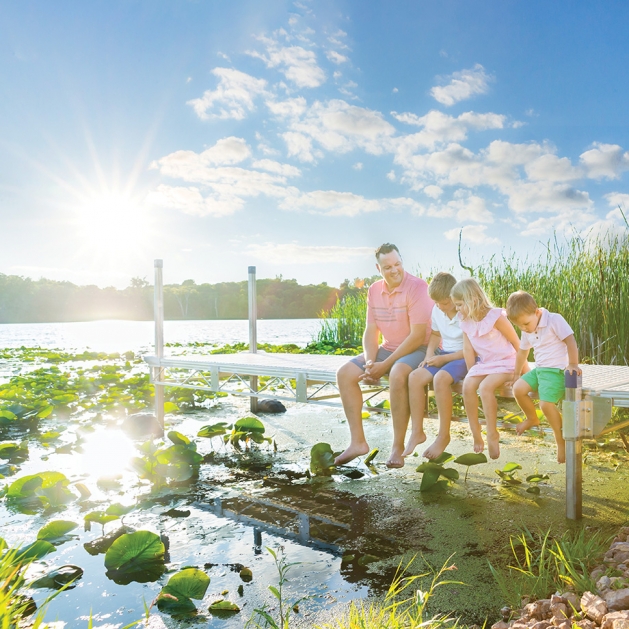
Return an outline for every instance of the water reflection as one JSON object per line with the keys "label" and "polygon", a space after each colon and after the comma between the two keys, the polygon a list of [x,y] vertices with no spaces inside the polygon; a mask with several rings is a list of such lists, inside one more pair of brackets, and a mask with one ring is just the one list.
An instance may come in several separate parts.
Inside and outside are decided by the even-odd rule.
{"label": "water reflection", "polygon": [[129,464],[132,457],[136,455],[135,447],[121,431],[116,429],[97,429],[95,432],[87,435],[81,446],[82,453],[76,457],[76,472],[88,474],[95,478],[118,475],[129,469]]}

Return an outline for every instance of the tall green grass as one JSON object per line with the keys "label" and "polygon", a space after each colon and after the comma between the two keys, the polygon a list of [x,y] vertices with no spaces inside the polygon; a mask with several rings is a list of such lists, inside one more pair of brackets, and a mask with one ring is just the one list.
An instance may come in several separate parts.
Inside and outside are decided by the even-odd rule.
{"label": "tall green grass", "polygon": [[563,315],[574,330],[582,362],[605,364],[629,364],[629,235],[608,233],[602,238],[574,236],[562,243],[557,240],[549,243],[545,255],[537,259],[520,259],[504,255],[500,258],[494,257],[474,270],[475,276],[496,305],[504,306],[510,293],[522,289],[533,295],[540,306]]}
{"label": "tall green grass", "polygon": [[316,342],[339,347],[356,347],[362,345],[362,337],[366,322],[366,305],[367,289],[355,293],[351,293],[336,302],[330,311],[321,313],[322,324],[317,336]]}

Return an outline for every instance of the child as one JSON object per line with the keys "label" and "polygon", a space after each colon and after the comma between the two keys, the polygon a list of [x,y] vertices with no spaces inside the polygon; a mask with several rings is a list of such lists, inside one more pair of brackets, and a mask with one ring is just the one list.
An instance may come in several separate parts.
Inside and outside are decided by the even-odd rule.
{"label": "child", "polygon": [[461,317],[460,326],[463,332],[464,354],[468,370],[463,385],[463,394],[465,407],[474,440],[474,451],[478,453],[483,451],[484,443],[478,418],[478,407],[477,390],[480,395],[487,426],[488,453],[493,460],[500,456],[499,439],[497,428],[497,402],[495,396],[495,390],[502,385],[513,380],[516,356],[519,346],[519,337],[502,309],[493,307],[477,282],[471,278],[459,281],[451,291],[452,299]]}
{"label": "child", "polygon": [[[534,298],[525,291],[517,291],[510,295],[507,302],[507,312],[509,319],[521,329],[522,333],[520,348],[517,354],[514,376],[513,392],[519,405],[526,415],[526,419],[515,428],[520,435],[526,430],[539,424],[534,404],[528,393],[538,391],[541,409],[552,428],[557,445],[557,462],[565,463],[565,442],[562,435],[562,417],[557,407],[557,402],[563,398],[565,393],[564,373],[566,369],[582,374],[578,364],[578,350],[572,329],[561,315],[538,307]],[[519,378],[521,367],[526,363],[531,346],[534,350],[535,368]]]}
{"label": "child", "polygon": [[449,293],[457,280],[449,273],[440,272],[435,275],[428,287],[428,294],[435,304],[432,310],[431,321],[432,332],[428,343],[425,361],[409,375],[409,400],[412,423],[411,435],[402,456],[408,456],[412,454],[416,446],[426,440],[423,425],[425,406],[425,388],[434,378],[434,387],[440,423],[438,436],[430,447],[422,455],[430,460],[436,458],[444,451],[450,440],[450,425],[452,414],[452,396],[451,385],[462,380],[468,371],[463,355],[463,334],[459,325],[459,316]]}

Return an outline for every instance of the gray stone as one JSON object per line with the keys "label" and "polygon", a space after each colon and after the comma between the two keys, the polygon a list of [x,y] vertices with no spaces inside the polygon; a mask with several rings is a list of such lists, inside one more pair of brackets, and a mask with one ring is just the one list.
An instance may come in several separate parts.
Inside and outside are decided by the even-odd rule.
{"label": "gray stone", "polygon": [[597,629],[597,625],[592,621],[587,619],[581,619],[581,620],[573,622],[573,628],[584,629]]}
{"label": "gray stone", "polygon": [[505,622],[504,621],[500,621],[492,625],[491,629],[509,629],[509,625]]}
{"label": "gray stone", "polygon": [[629,609],[629,588],[623,588],[625,589],[611,590],[604,595],[605,601],[609,609],[614,610],[625,610]]}
{"label": "gray stone", "polygon": [[620,551],[629,552],[629,543],[625,542],[614,542],[609,549],[615,551],[613,552]]}
{"label": "gray stone", "polygon": [[546,620],[536,621],[532,626],[531,624],[531,629],[548,629],[553,626],[552,623]]}
{"label": "gray stone", "polygon": [[552,621],[552,625],[558,629],[571,629],[572,624],[570,620],[563,618],[565,619],[560,619],[556,617],[553,616]]}
{"label": "gray stone", "polygon": [[551,603],[550,610],[553,616],[554,617],[560,620],[566,619],[569,615],[567,606],[562,602],[555,603]]}
{"label": "gray stone", "polygon": [[605,568],[604,568],[600,566],[598,567],[597,567],[592,571],[590,575],[593,580],[596,581],[605,573]]}
{"label": "gray stone", "polygon": [[264,399],[258,401],[258,412],[263,413],[285,413],[287,409],[281,401],[274,399]]}
{"label": "gray stone", "polygon": [[601,629],[629,629],[629,611],[625,610],[623,611],[618,611],[612,612],[606,615],[603,620],[601,627]]}
{"label": "gray stone", "polygon": [[611,580],[609,576],[605,575],[604,575],[600,577],[600,578],[596,583],[596,585],[597,589],[601,592],[610,588],[611,584]]}
{"label": "gray stone", "polygon": [[576,593],[572,592],[566,592],[562,594],[562,595],[569,609],[578,611],[580,610],[580,599]]}
{"label": "gray stone", "polygon": [[585,615],[599,625],[608,610],[607,603],[602,598],[590,592],[585,592],[582,597],[580,602],[581,608]]}
{"label": "gray stone", "polygon": [[623,551],[625,550],[621,551],[615,551],[614,557],[614,561],[619,564],[623,564],[629,561],[629,551]]}

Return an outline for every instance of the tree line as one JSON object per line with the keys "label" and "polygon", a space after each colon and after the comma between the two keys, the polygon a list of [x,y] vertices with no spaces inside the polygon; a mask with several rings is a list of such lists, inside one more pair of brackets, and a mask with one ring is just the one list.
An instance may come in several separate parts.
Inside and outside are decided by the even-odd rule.
{"label": "tree line", "polygon": [[[132,278],[128,287],[121,289],[91,285],[81,286],[69,282],[44,279],[35,280],[19,276],[0,274],[0,323],[61,322],[111,319],[149,320],[153,318],[153,286],[142,278]],[[257,309],[259,318],[313,318],[333,307],[340,297],[359,290],[372,279],[346,281],[337,289],[324,282],[316,285],[299,285],[295,279],[284,279],[280,276],[273,279],[257,279]],[[165,319],[246,319],[248,315],[248,286],[247,281],[197,284],[192,280],[186,280],[180,284],[164,285]]]}

